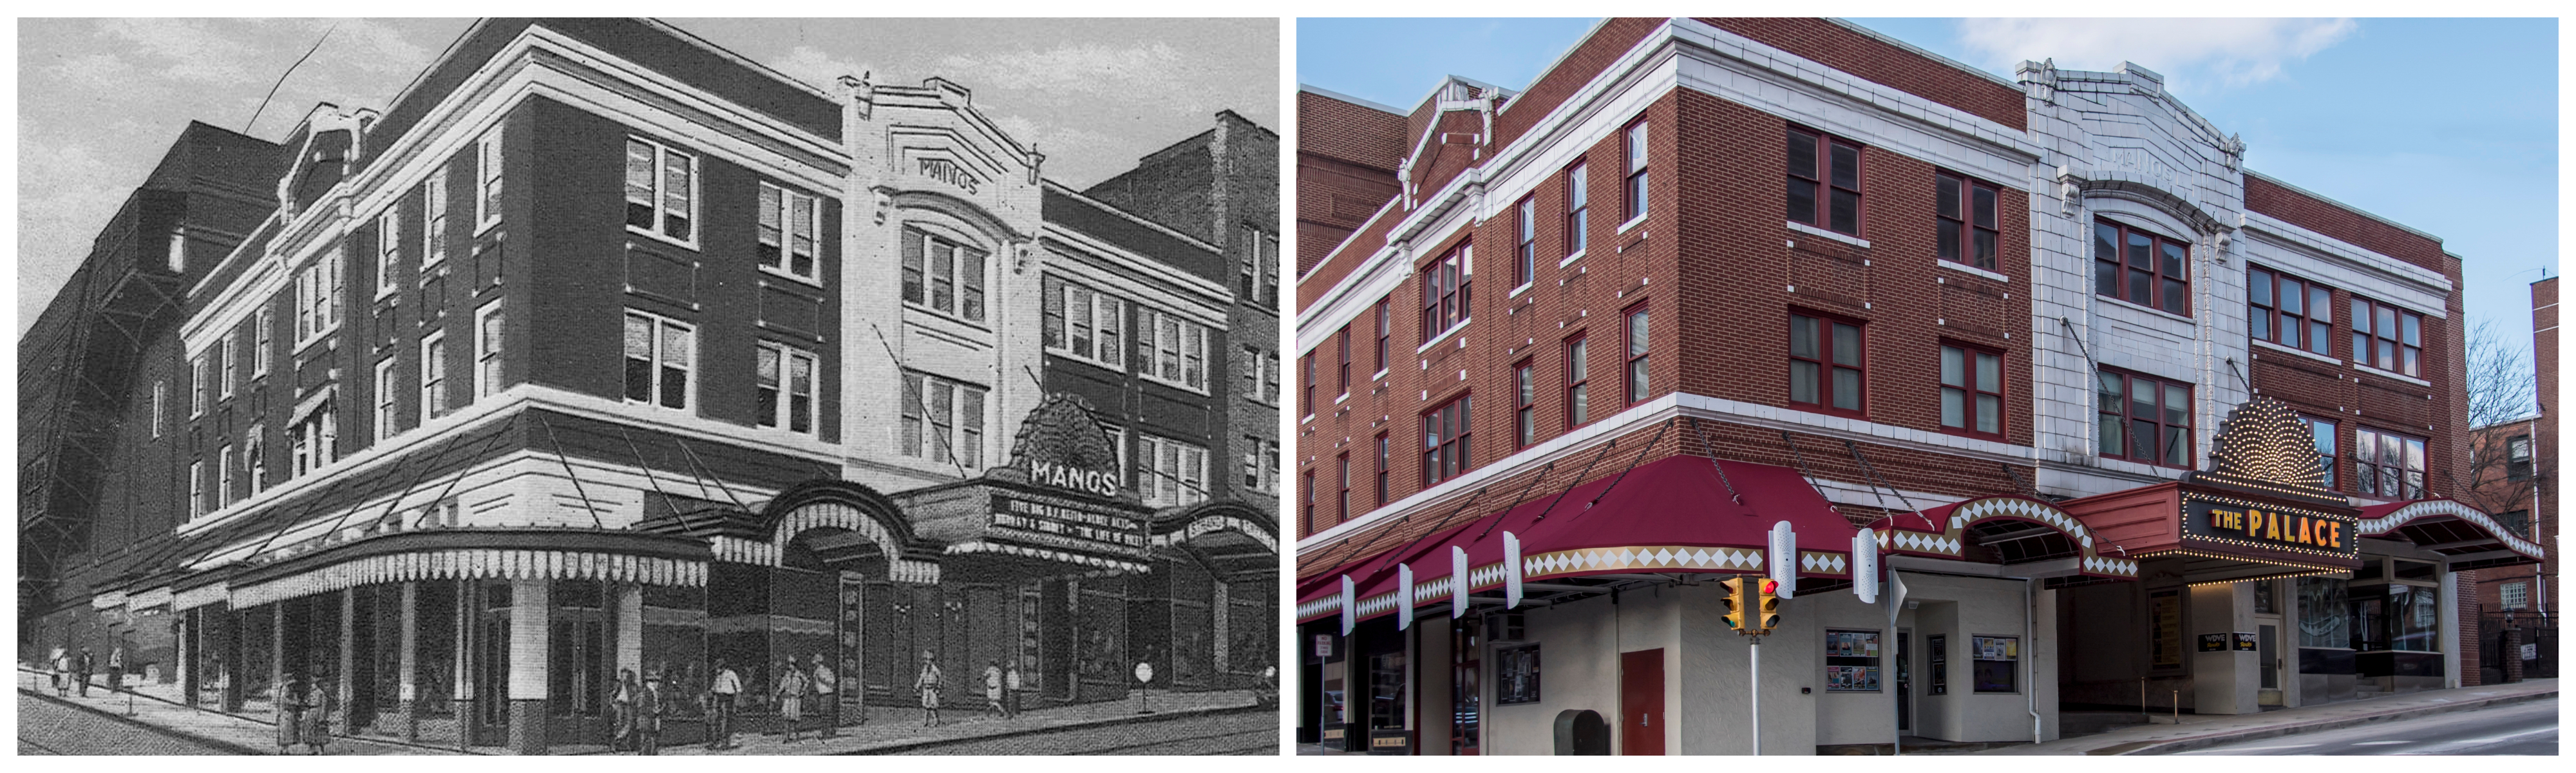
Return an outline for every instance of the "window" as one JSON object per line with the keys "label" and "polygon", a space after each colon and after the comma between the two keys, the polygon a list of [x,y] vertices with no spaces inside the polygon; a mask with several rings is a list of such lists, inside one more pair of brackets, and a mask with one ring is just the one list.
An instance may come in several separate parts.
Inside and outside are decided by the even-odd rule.
{"label": "window", "polygon": [[1156,309],[1139,308],[1137,334],[1142,361],[1137,372],[1144,377],[1198,391],[1207,389],[1207,361],[1210,355],[1210,341],[1214,336],[1210,328]]}
{"label": "window", "polygon": [[1311,534],[1316,531],[1318,526],[1315,519],[1315,510],[1317,498],[1315,491],[1315,473],[1311,470],[1306,470],[1302,476],[1302,482],[1300,491],[1303,498],[1303,520],[1306,525],[1305,532]]}
{"label": "window", "polygon": [[1527,286],[1535,280],[1535,198],[1523,198],[1517,206],[1518,219],[1515,262],[1514,287]]}
{"label": "window", "polygon": [[1316,411],[1315,395],[1314,391],[1316,379],[1315,367],[1316,353],[1311,352],[1303,358],[1302,371],[1302,396],[1305,416],[1312,417]]}
{"label": "window", "polygon": [[341,253],[335,248],[297,275],[296,340],[298,349],[337,327],[342,309],[339,297],[342,287]]}
{"label": "window", "polygon": [[2493,519],[2507,531],[2527,539],[2532,539],[2531,509],[2527,508],[2497,513],[2492,515]]}
{"label": "window", "polygon": [[444,415],[450,411],[446,378],[446,350],[443,331],[424,338],[421,345],[420,378],[422,424]]}
{"label": "window", "polygon": [[984,408],[988,391],[985,387],[915,372],[905,372],[901,397],[901,451],[904,455],[951,463],[964,467],[970,474],[981,470],[985,430]]}
{"label": "window", "polygon": [[167,380],[155,380],[152,387],[150,410],[150,423],[151,437],[158,438],[164,434],[165,422],[167,391]]}
{"label": "window", "polygon": [[235,500],[234,461],[234,447],[228,443],[220,446],[217,457],[216,487],[213,498],[212,509],[220,509],[228,506]]}
{"label": "window", "polygon": [[2530,582],[2525,581],[2515,581],[2502,584],[2499,593],[2500,608],[2508,610],[2520,610],[2529,608],[2528,602]]}
{"label": "window", "polygon": [[820,282],[817,256],[819,233],[818,199],[814,196],[789,190],[763,181],[758,187],[758,257],[762,268],[809,282]]}
{"label": "window", "polygon": [[696,217],[696,156],[639,137],[627,140],[625,172],[626,224],[629,229],[691,245],[695,243],[693,227]]}
{"label": "window", "polygon": [[1255,291],[1260,262],[1259,245],[1260,230],[1248,225],[1241,228],[1243,249],[1246,253],[1239,265],[1239,274],[1236,291],[1247,302],[1257,302]]}
{"label": "window", "polygon": [[1348,521],[1352,518],[1350,491],[1351,483],[1351,466],[1348,452],[1337,456],[1338,474],[1338,487],[1336,516],[1338,521]]}
{"label": "window", "polygon": [[245,434],[243,448],[242,463],[247,491],[245,496],[254,495],[264,490],[266,485],[265,442],[262,428],[255,425]]}
{"label": "window", "polygon": [[1570,429],[1589,422],[1588,401],[1588,338],[1582,333],[1564,342],[1565,358],[1565,427]]}
{"label": "window", "polygon": [[1424,439],[1423,464],[1423,478],[1425,488],[1455,476],[1471,467],[1469,414],[1472,395],[1462,395],[1422,415]]}
{"label": "window", "polygon": [[1641,122],[1630,127],[1626,132],[1625,152],[1627,167],[1623,223],[1641,217],[1647,212],[1648,202],[1647,192],[1648,174],[1648,123]]}
{"label": "window", "polygon": [[1261,373],[1262,381],[1260,394],[1263,402],[1274,405],[1279,402],[1282,386],[1281,361],[1279,352],[1265,349],[1262,354]]}
{"label": "window", "polygon": [[432,266],[439,264],[447,255],[447,220],[450,210],[448,178],[450,170],[446,164],[440,164],[434,168],[424,182],[424,227],[423,231],[424,249],[421,264],[424,273]]}
{"label": "window", "polygon": [[191,360],[190,367],[192,392],[189,417],[193,419],[203,415],[208,408],[212,378],[207,357],[202,354]]}
{"label": "window", "polygon": [[478,310],[476,318],[475,364],[475,399],[497,394],[503,389],[502,355],[505,324],[505,315],[500,301],[495,301]]}
{"label": "window", "polygon": [[1633,405],[1646,399],[1649,395],[1648,367],[1649,357],[1649,341],[1648,310],[1641,305],[1629,311],[1627,315],[1626,390],[1625,405]]}
{"label": "window", "polygon": [[202,460],[190,462],[187,501],[189,517],[193,519],[200,517],[208,512],[206,493],[204,489],[204,464]]}
{"label": "window", "polygon": [[624,325],[625,400],[683,410],[690,408],[691,374],[694,369],[694,327],[668,318],[630,310],[625,314]]}
{"label": "window", "polygon": [[984,267],[988,252],[913,228],[906,228],[903,237],[903,296],[905,301],[969,321],[982,322],[986,315]]}
{"label": "window", "polygon": [[2188,285],[2188,244],[2108,221],[2096,221],[2094,230],[2095,284],[2097,294],[2182,316],[2190,316]]}
{"label": "window", "polygon": [[1376,436],[1377,456],[1375,488],[1375,502],[1377,506],[1383,506],[1390,500],[1391,464],[1391,440],[1388,433],[1382,432]]}
{"label": "window", "polygon": [[1825,637],[1826,685],[1829,692],[1877,692],[1882,690],[1882,632],[1877,630],[1842,630],[1828,629]]}
{"label": "window", "polygon": [[1425,291],[1421,318],[1423,341],[1426,345],[1458,325],[1466,323],[1470,316],[1472,273],[1472,244],[1461,244],[1439,259],[1426,266],[1422,272],[1422,285]]}
{"label": "window", "polygon": [[1853,413],[1864,412],[1865,356],[1862,328],[1855,322],[1793,313],[1790,317],[1790,401],[1792,405],[1809,404],[1819,410]]}
{"label": "window", "polygon": [[756,422],[758,426],[774,428],[781,427],[800,434],[814,434],[816,419],[816,367],[818,360],[811,352],[777,343],[760,342],[756,354]]}
{"label": "window", "polygon": [[1861,229],[1860,145],[1795,127],[1787,129],[1787,220],[1858,237]]}
{"label": "window", "polygon": [[1157,508],[1192,505],[1206,500],[1207,451],[1204,447],[1156,436],[1140,434],[1139,485],[1145,504]]}
{"label": "window", "polygon": [[377,363],[373,384],[374,422],[377,441],[389,438],[398,433],[400,429],[398,422],[398,386],[395,373],[399,361],[391,356]]}
{"label": "window", "polygon": [[1569,257],[1581,254],[1586,248],[1586,232],[1585,225],[1588,206],[1588,187],[1585,164],[1578,162],[1565,172],[1566,198],[1565,227],[1565,255]]}
{"label": "window", "polygon": [[2532,477],[2533,471],[2532,437],[2528,435],[2519,435],[2507,439],[2507,475],[2509,480],[2525,480]]}
{"label": "window", "polygon": [[2355,362],[2389,372],[2420,377],[2422,315],[2382,303],[2355,297],[2351,299],[2353,356]]}
{"label": "window", "polygon": [[2100,435],[2099,455],[2173,467],[2191,467],[2195,442],[2192,432],[2192,385],[2105,370],[2097,372],[2098,415]]}
{"label": "window", "polygon": [[504,160],[502,151],[503,127],[497,125],[478,140],[476,148],[477,170],[476,222],[478,232],[497,224],[501,217],[501,195],[503,191]]}
{"label": "window", "polygon": [[1279,472],[1279,446],[1277,442],[1252,436],[1244,436],[1246,452],[1243,461],[1243,487],[1249,491],[1268,494],[1278,494]]}
{"label": "window", "polygon": [[326,400],[289,428],[293,475],[301,476],[336,461],[336,408],[333,400]]}
{"label": "window", "polygon": [[2258,268],[2248,268],[2248,285],[2250,335],[2254,339],[2331,356],[2332,301],[2329,289],[2289,276]]}
{"label": "window", "polygon": [[267,376],[271,370],[273,343],[274,317],[272,306],[262,305],[254,312],[252,338],[253,378]]}
{"label": "window", "polygon": [[1972,636],[1974,692],[1979,693],[2017,693],[2018,661],[2021,655],[2018,648],[2019,636]]}
{"label": "window", "polygon": [[1375,373],[1385,373],[1389,368],[1389,340],[1391,336],[1391,311],[1392,295],[1382,299],[1376,307],[1375,318]]}
{"label": "window", "polygon": [[2336,489],[2338,422],[2313,417],[2301,416],[2308,425],[2323,474],[2322,485],[2329,490]]}
{"label": "window", "polygon": [[218,383],[221,397],[228,399],[235,395],[239,378],[239,371],[242,337],[241,331],[237,329],[226,333],[222,340],[220,354],[221,377]]}
{"label": "window", "polygon": [[1525,360],[1515,366],[1514,371],[1515,386],[1516,448],[1526,448],[1535,441],[1535,413],[1534,362]]}
{"label": "window", "polygon": [[2360,493],[2394,499],[2408,500],[2423,498],[2426,466],[2426,440],[2364,427],[2356,429],[2356,441],[2353,454],[2355,490]]}
{"label": "window", "polygon": [[1941,348],[1941,398],[1942,426],[1948,429],[1984,435],[2001,435],[2003,394],[2001,371],[2001,355],[1987,351],[1944,344]]}
{"label": "window", "polygon": [[377,297],[381,298],[396,292],[401,285],[398,280],[400,276],[399,248],[401,236],[398,205],[389,207],[377,216],[378,256],[376,268]]}
{"label": "window", "polygon": [[1939,258],[1990,271],[1996,270],[1999,232],[1998,211],[1999,188],[1991,184],[1947,173],[1936,173],[1937,206],[1936,217]]}
{"label": "window", "polygon": [[1335,337],[1337,349],[1339,392],[1340,396],[1345,398],[1350,394],[1351,372],[1350,344],[1353,332],[1347,324]]}
{"label": "window", "polygon": [[1123,335],[1126,303],[1120,298],[1048,275],[1042,282],[1042,340],[1049,351],[1115,370],[1124,370]]}

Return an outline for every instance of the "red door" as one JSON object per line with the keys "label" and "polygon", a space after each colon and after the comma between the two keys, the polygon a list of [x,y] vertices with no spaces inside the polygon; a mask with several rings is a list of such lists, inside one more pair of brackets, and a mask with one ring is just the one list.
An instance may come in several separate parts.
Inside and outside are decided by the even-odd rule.
{"label": "red door", "polygon": [[1625,755],[1663,755],[1665,734],[1664,667],[1663,649],[1656,649],[1622,653],[1621,704],[1621,753]]}

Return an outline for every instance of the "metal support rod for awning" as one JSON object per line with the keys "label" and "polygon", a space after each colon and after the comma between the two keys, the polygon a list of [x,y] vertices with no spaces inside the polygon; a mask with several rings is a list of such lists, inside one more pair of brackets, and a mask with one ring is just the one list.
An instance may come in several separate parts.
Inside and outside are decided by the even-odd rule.
{"label": "metal support rod for awning", "polygon": [[1695,417],[1689,417],[1688,425],[1699,439],[1703,447],[1703,453],[1710,460],[1722,483],[1730,495],[1731,501],[1739,505],[1744,504],[1740,494],[1732,485],[1710,443],[1704,430]]}
{"label": "metal support rod for awning", "polygon": [[1847,438],[1842,441],[1848,451],[1858,463],[1862,471],[1877,485],[1883,486],[1929,526],[1938,531],[1939,526],[1923,515],[1920,508],[1915,506],[1903,495],[1901,490],[1894,486],[1879,475],[1858,448],[1855,442]]}
{"label": "metal support rod for awning", "polygon": [[1640,448],[1636,457],[1598,494],[1586,503],[1584,512],[1588,512],[1617,488],[1620,482],[1641,463],[1645,455],[1655,447],[1673,423],[1673,419],[1668,419],[1660,425],[1656,434],[1646,445]]}

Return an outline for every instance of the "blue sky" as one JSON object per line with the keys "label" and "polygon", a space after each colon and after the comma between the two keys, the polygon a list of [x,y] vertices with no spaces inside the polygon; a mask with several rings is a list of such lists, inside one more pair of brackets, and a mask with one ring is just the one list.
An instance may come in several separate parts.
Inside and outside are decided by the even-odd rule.
{"label": "blue sky", "polygon": [[[2555,20],[2433,19],[2012,20],[2007,19],[1853,19],[1860,24],[1938,54],[2009,77],[2016,61],[2053,57],[2060,68],[2109,70],[2128,59],[2168,77],[2168,90],[2223,130],[2243,135],[2249,168],[2442,238],[2446,249],[2465,258],[2464,298],[2472,319],[2489,318],[2525,349],[2530,325],[2527,284],[2558,265],[2558,64]],[[1591,28],[1594,19],[1301,19],[1296,36],[1298,82],[1409,109],[1444,75],[1455,74],[1513,88],[1523,87]]]}

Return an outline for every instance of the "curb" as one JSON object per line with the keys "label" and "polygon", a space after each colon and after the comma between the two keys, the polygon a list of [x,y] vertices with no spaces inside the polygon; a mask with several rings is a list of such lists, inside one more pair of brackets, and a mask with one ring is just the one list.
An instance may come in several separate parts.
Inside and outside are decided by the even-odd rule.
{"label": "curb", "polygon": [[1030,729],[1023,731],[957,738],[914,741],[833,753],[837,756],[900,754],[919,749],[984,741],[1002,738],[1020,737],[1176,719],[1262,711],[1262,707],[1256,703],[1236,706],[1207,707],[1174,711],[1161,711],[1148,715],[1132,715]]}
{"label": "curb", "polygon": [[78,711],[95,715],[148,732],[183,741],[197,743],[216,747],[228,754],[251,756],[274,756],[270,750],[258,749],[221,739],[191,734],[141,721],[108,711],[55,697],[20,689],[21,698],[34,698]]}
{"label": "curb", "polygon": [[2204,748],[2237,741],[2266,739],[2334,729],[2526,702],[2557,697],[2558,691],[2554,689],[2548,691],[2463,701],[2439,705],[2395,710],[2369,715],[2345,717],[2231,732],[2218,733],[2164,741],[2137,741],[2086,751],[2084,755],[2159,755]]}

